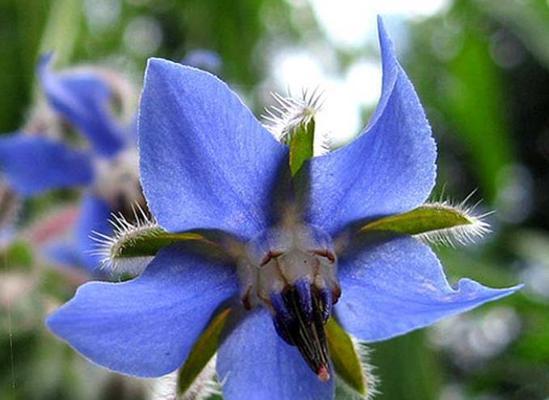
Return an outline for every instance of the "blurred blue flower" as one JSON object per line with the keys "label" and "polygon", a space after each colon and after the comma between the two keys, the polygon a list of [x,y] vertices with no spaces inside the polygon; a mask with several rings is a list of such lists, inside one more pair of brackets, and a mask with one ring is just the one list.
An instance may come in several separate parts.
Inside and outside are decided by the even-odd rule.
{"label": "blurred blue flower", "polygon": [[311,180],[309,197],[300,212],[288,206],[292,201],[288,176],[288,148],[275,140],[225,84],[210,74],[159,59],[149,60],[140,107],[139,129],[142,184],[151,210],[161,226],[169,231],[209,230],[225,232],[242,244],[234,262],[212,261],[178,244],[162,249],[140,277],[124,283],[88,283],[78,289],[76,296],[48,319],[48,328],[93,362],[122,373],[146,377],[162,376],[180,367],[217,310],[227,304],[232,307],[230,327],[217,353],[217,371],[225,399],[333,399],[334,386],[324,330],[327,318],[334,314],[344,328],[358,339],[369,342],[388,339],[510,294],[518,288],[490,289],[468,279],[461,280],[455,289],[449,286],[438,259],[428,246],[409,236],[354,239],[349,250],[341,254],[333,244],[341,233],[358,221],[407,211],[424,203],[434,184],[436,150],[429,126],[414,89],[394,55],[393,47],[380,21],[379,28],[383,66],[383,89],[380,102],[366,130],[351,145],[309,161],[307,168]]}
{"label": "blurred blue flower", "polygon": [[75,239],[73,243],[67,242],[52,243],[46,252],[59,262],[86,267],[91,271],[97,271],[100,265],[100,257],[91,253],[98,245],[89,237],[93,231],[108,235],[112,234],[112,228],[108,222],[111,213],[120,211],[134,201],[143,203],[138,177],[138,156],[133,123],[126,127],[116,118],[112,110],[114,83],[108,80],[114,78],[103,71],[92,69],[75,69],[56,73],[51,70],[51,55],[46,55],[39,61],[38,74],[46,99],[55,112],[69,125],[87,138],[91,148],[77,149],[60,140],[50,138],[37,132],[32,134],[22,132],[0,137],[0,170],[15,192],[25,198],[35,196],[49,190],[63,188],[85,188],[79,220],[75,229]]}
{"label": "blurred blue flower", "polygon": [[204,49],[194,49],[196,50],[189,51],[186,55],[181,61],[181,64],[186,65],[205,70],[214,74],[220,74],[222,67],[222,61],[220,57],[217,53],[210,50]]}

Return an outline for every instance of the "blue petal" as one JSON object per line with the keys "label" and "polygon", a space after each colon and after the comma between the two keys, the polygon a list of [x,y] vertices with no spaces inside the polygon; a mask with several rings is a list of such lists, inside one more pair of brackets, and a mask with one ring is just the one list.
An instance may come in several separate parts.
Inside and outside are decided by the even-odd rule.
{"label": "blue petal", "polygon": [[95,272],[100,268],[101,262],[101,256],[96,253],[99,244],[92,237],[94,232],[109,236],[112,236],[113,229],[109,221],[111,217],[112,210],[108,203],[94,195],[89,194],[84,197],[81,207],[80,216],[76,228],[76,247],[80,256],[81,263],[91,272]]}
{"label": "blue petal", "polygon": [[61,143],[41,137],[21,134],[16,134],[0,138],[0,169],[6,176],[11,186],[20,194],[24,196],[35,195],[46,190],[89,184],[94,176],[89,154],[71,149]]}
{"label": "blue petal", "polygon": [[193,345],[209,321],[218,306],[237,291],[234,270],[231,266],[205,262],[202,258],[186,254],[176,246],[161,251],[141,276],[133,280],[122,283],[91,282],[80,287],[74,298],[48,318],[47,325],[52,332],[63,339],[94,363],[125,374],[146,377],[154,377],[166,374],[178,368],[186,358]]}
{"label": "blue petal", "polygon": [[423,203],[430,193],[435,181],[435,173],[436,147],[431,135],[431,130],[413,86],[395,58],[393,46],[379,19],[379,34],[383,65],[383,85],[381,99],[368,127],[354,142],[332,153],[312,159],[309,164],[311,179],[311,202],[308,219],[333,234],[343,229],[348,223],[359,220],[402,212],[413,208]]}
{"label": "blue petal", "polygon": [[160,59],[151,59],[147,68],[139,115],[139,132],[142,182],[149,205],[161,225],[170,231],[181,231],[194,229],[218,229],[248,237],[267,227],[272,188],[276,181],[279,165],[286,164],[287,148],[278,142],[264,129],[240,100],[225,84],[209,73]]}
{"label": "blue petal", "polygon": [[503,289],[491,289],[469,279],[460,280],[456,289],[451,288],[445,277],[441,264],[429,247],[410,237],[400,237],[380,243],[365,245],[351,256],[340,260],[340,280],[342,295],[336,307],[337,316],[346,329],[361,340],[370,341],[384,340],[420,328],[430,325],[443,318],[469,310],[487,302],[499,299],[515,292],[520,286]]}
{"label": "blue petal", "polygon": [[227,400],[254,399],[292,400],[296,399],[311,400],[334,399],[334,378],[326,383],[321,382],[309,368],[301,357],[297,349],[288,345],[276,334],[270,314],[264,309],[258,309],[244,317],[222,344],[218,352],[217,365],[218,376],[223,385],[223,398]]}
{"label": "blue petal", "polygon": [[112,156],[124,146],[123,134],[121,128],[115,119],[109,107],[112,94],[104,79],[91,71],[77,70],[58,73],[52,72],[50,68],[51,54],[42,57],[38,66],[38,72],[45,95],[50,104],[58,113],[87,137],[98,153],[104,156]]}

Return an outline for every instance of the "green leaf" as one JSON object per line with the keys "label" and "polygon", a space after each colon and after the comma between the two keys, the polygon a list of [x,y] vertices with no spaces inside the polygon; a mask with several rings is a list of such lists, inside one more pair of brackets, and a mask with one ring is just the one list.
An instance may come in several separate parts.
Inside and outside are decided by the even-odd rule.
{"label": "green leaf", "polygon": [[330,355],[336,373],[349,387],[364,397],[367,393],[367,384],[363,371],[361,362],[352,340],[339,324],[332,318],[326,323],[326,333]]}
{"label": "green leaf", "polygon": [[177,392],[178,396],[185,394],[187,390],[191,387],[195,380],[216,352],[220,344],[221,334],[230,314],[230,307],[217,314],[203,333],[194,346],[184,365],[178,370],[177,387]]}
{"label": "green leaf", "polygon": [[293,128],[290,134],[289,146],[290,148],[290,168],[292,176],[295,176],[301,168],[305,161],[313,157],[314,134],[315,130],[315,123],[312,117],[306,123],[300,124]]}
{"label": "green leaf", "polygon": [[420,207],[406,213],[388,216],[371,222],[362,227],[359,231],[363,232],[386,231],[414,235],[423,235],[428,241],[431,237],[436,240],[438,238],[451,241],[454,239],[460,242],[466,241],[484,235],[488,230],[487,224],[478,217],[472,216],[469,209],[450,205],[445,203],[427,203]]}
{"label": "green leaf", "polygon": [[54,51],[58,62],[65,63],[70,60],[77,41],[79,32],[81,27],[82,11],[83,6],[82,2],[71,0],[58,0],[51,3],[49,13],[43,33],[39,49],[40,53]]}
{"label": "green leaf", "polygon": [[[71,59],[78,40],[81,27],[83,2],[71,0],[58,0],[50,2],[50,7],[47,19],[42,33],[38,51],[40,55],[50,52],[54,52],[55,58],[55,62],[59,65],[68,63]],[[40,96],[40,90],[36,80],[34,82],[34,97]]]}

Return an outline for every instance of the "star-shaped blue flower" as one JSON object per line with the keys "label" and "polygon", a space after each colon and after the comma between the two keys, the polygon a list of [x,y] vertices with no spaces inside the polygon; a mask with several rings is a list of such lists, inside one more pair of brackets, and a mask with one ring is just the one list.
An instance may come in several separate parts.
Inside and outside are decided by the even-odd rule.
{"label": "star-shaped blue flower", "polygon": [[[119,212],[126,202],[138,199],[120,199],[133,189],[126,186],[136,185],[135,192],[140,194],[137,168],[137,150],[134,123],[127,127],[122,125],[113,114],[111,107],[114,95],[112,87],[104,75],[93,69],[75,69],[56,73],[50,69],[51,55],[45,55],[38,65],[38,73],[45,96],[52,109],[68,124],[86,137],[91,145],[88,149],[76,149],[59,140],[49,138],[39,132],[22,132],[0,137],[0,171],[4,174],[10,185],[20,196],[28,198],[53,189],[86,187],[86,192],[82,201],[80,218],[75,229],[76,240],[72,243],[54,243],[46,251],[58,261],[72,265],[85,266],[88,270],[97,272],[100,265],[100,257],[92,252],[98,245],[89,237],[93,231],[108,235],[113,232],[108,220],[112,212]],[[114,178],[130,173],[132,168],[136,172],[122,184]],[[112,177],[109,188],[105,181]],[[133,151],[134,165],[122,165],[131,164]]]}
{"label": "star-shaped blue flower", "polygon": [[162,227],[174,233],[193,230],[225,232],[244,245],[235,262],[211,260],[178,244],[162,249],[140,277],[124,283],[88,283],[79,289],[76,296],[48,319],[48,327],[93,362],[122,373],[146,377],[162,376],[180,367],[217,310],[230,304],[233,316],[217,354],[217,371],[225,399],[333,399],[334,384],[322,326],[332,314],[344,328],[362,341],[373,342],[397,336],[512,293],[515,289],[491,289],[464,278],[454,289],[448,284],[438,259],[428,246],[409,236],[354,239],[350,250],[339,254],[333,240],[357,222],[408,211],[424,203],[434,186],[436,149],[425,115],[410,81],[395,58],[393,47],[380,21],[379,30],[383,64],[383,88],[380,103],[365,131],[352,143],[329,154],[311,159],[305,167],[311,184],[300,214],[291,210],[292,197],[282,197],[288,187],[288,148],[274,139],[226,85],[210,74],[160,59],[151,59],[147,68],[139,118],[141,178],[150,209]]}

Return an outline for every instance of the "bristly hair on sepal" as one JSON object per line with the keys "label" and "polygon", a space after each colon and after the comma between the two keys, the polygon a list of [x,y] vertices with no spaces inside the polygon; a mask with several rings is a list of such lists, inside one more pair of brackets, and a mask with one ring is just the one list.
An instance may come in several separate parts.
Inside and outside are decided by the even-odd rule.
{"label": "bristly hair on sepal", "polygon": [[265,109],[265,113],[262,117],[265,121],[264,125],[273,135],[279,141],[286,144],[290,142],[292,133],[298,126],[310,123],[321,108],[323,104],[323,92],[317,88],[311,91],[303,89],[299,97],[293,97],[290,92],[289,96],[284,96],[277,93],[270,93],[277,104]]}
{"label": "bristly hair on sepal", "polygon": [[153,258],[153,256],[138,256],[132,257],[122,256],[124,250],[137,242],[146,238],[154,238],[163,232],[154,217],[145,212],[141,206],[137,204],[132,209],[134,222],[130,222],[120,213],[112,213],[109,222],[113,227],[113,235],[109,236],[95,231],[91,233],[90,237],[97,242],[97,248],[90,253],[101,257],[101,268],[110,272],[116,275],[124,273],[135,275],[142,273]]}
{"label": "bristly hair on sepal", "polygon": [[211,398],[213,396],[221,396],[221,386],[216,380],[216,369],[215,371],[216,356],[214,356],[206,365],[186,392],[177,396],[177,371],[171,373],[156,380],[154,388],[152,389],[151,400],[203,400]]}
{"label": "bristly hair on sepal", "polygon": [[359,393],[351,388],[343,379],[338,379],[338,385],[341,385],[344,389],[348,398],[355,400],[369,400],[374,399],[379,392],[377,389],[378,383],[378,379],[374,373],[375,366],[370,363],[371,355],[371,350],[364,344],[351,335],[349,335],[350,339],[352,340],[353,346],[358,356],[361,366],[361,370],[366,387],[366,393],[364,394]]}
{"label": "bristly hair on sepal", "polygon": [[450,209],[465,219],[468,223],[458,225],[447,228],[430,231],[415,235],[413,236],[429,244],[450,246],[451,247],[463,246],[474,243],[482,238],[492,231],[485,219],[494,213],[494,211],[479,213],[477,211],[480,201],[472,205],[467,205],[472,196],[476,193],[476,189],[468,195],[464,200],[458,203],[447,200],[440,200],[424,204],[423,207],[436,209],[439,208]]}

